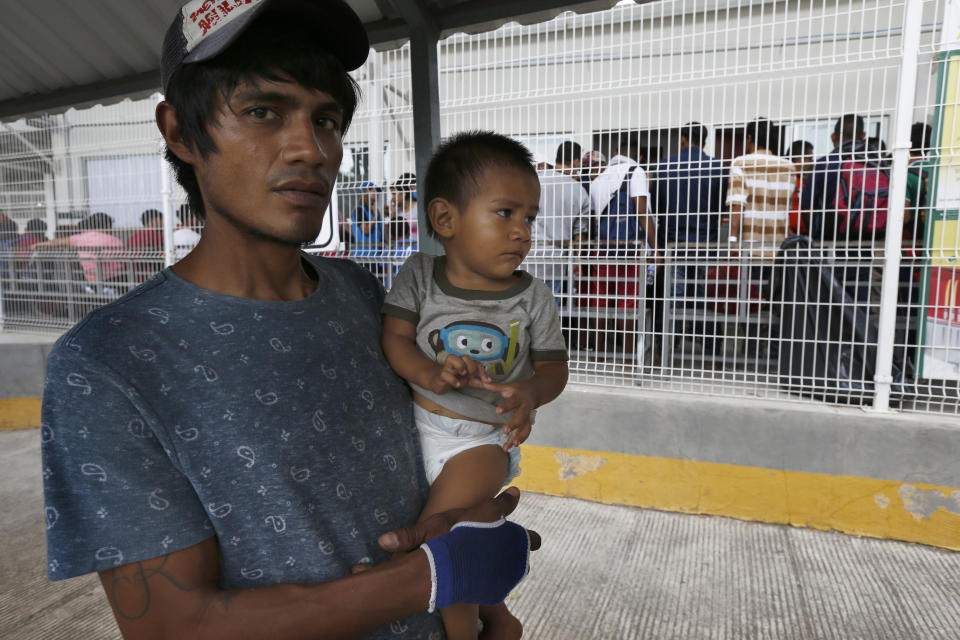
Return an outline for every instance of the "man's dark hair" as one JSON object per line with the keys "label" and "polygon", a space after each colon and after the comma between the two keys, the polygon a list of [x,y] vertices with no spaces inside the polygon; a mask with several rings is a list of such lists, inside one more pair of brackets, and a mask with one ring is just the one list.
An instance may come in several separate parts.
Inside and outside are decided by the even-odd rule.
{"label": "man's dark hair", "polygon": [[555,162],[562,165],[571,166],[575,160],[579,160],[582,155],[582,148],[580,144],[572,141],[565,141],[558,146],[556,153]]}
{"label": "man's dark hair", "polygon": [[107,230],[112,229],[113,223],[113,219],[107,214],[103,212],[98,212],[90,215],[83,219],[78,223],[77,228],[79,231],[98,230]]}
{"label": "man's dark hair", "polygon": [[18,236],[18,228],[16,223],[8,217],[4,216],[0,218],[0,241],[6,242]]}
{"label": "man's dark hair", "polygon": [[403,172],[396,180],[391,187],[392,190],[406,193],[411,193],[415,192],[417,188],[416,183],[416,177],[414,173],[410,172]]}
{"label": "man's dark hair", "polygon": [[37,218],[33,218],[28,221],[26,225],[26,233],[39,234],[45,234],[47,230],[47,225],[45,221],[41,219]]}
{"label": "man's dark hair", "polygon": [[[339,60],[327,51],[306,28],[282,13],[261,17],[252,25],[223,53],[209,60],[184,65],[173,74],[165,99],[175,108],[179,132],[185,144],[193,146],[203,158],[218,151],[209,133],[210,126],[216,126],[217,110],[227,108],[223,103],[240,84],[247,82],[292,80],[305,87],[327,92],[344,110],[340,133],[345,133],[351,121],[359,99],[360,90],[356,82],[347,74]],[[178,182],[186,192],[192,212],[202,220],[205,216],[204,204],[193,168],[167,149],[166,157],[173,167]]]}
{"label": "man's dark hair", "polygon": [[761,117],[749,123],[746,128],[746,135],[753,139],[754,145],[757,149],[764,149],[778,155],[780,154],[781,148],[780,138],[781,134],[781,128],[766,118]]}
{"label": "man's dark hair", "polygon": [[162,212],[156,209],[148,209],[143,211],[140,217],[141,224],[145,227],[153,220],[162,220],[163,216]]}
{"label": "man's dark hair", "polygon": [[701,147],[708,134],[708,131],[706,127],[700,123],[695,121],[684,124],[681,130],[681,137],[685,137],[691,145]]}
{"label": "man's dark hair", "polygon": [[838,144],[845,142],[858,140],[865,131],[865,122],[863,117],[855,114],[846,114],[837,119],[835,124],[833,133],[839,139]]}
{"label": "man's dark hair", "polygon": [[[528,148],[521,143],[502,135],[488,131],[465,131],[446,139],[437,149],[430,161],[422,189],[423,193],[421,200],[428,208],[431,201],[439,197],[445,198],[459,208],[464,208],[475,195],[482,175],[489,167],[506,167],[528,172],[534,179],[538,179],[534,165],[534,159]],[[428,230],[432,237],[438,237],[430,223]]]}
{"label": "man's dark hair", "polygon": [[792,142],[789,148],[789,157],[794,158],[806,155],[812,155],[814,150],[813,144],[804,140],[797,140]]}
{"label": "man's dark hair", "polygon": [[911,140],[911,149],[915,154],[919,154],[930,148],[932,133],[932,127],[925,123],[917,122],[912,125],[910,138]]}

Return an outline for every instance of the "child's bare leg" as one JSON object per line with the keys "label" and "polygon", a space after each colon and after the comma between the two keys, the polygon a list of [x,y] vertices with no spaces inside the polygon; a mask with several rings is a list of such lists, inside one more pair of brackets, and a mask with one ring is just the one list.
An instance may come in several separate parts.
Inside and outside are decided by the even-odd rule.
{"label": "child's bare leg", "polygon": [[508,609],[505,604],[493,605],[494,606],[483,605],[479,607],[479,616],[483,623],[483,631],[479,636],[479,640],[516,640],[522,637],[523,625]]}
{"label": "child's bare leg", "polygon": [[[509,465],[508,454],[495,445],[484,445],[460,453],[446,462],[440,474],[431,487],[427,503],[420,516],[420,520],[446,510],[471,506],[484,498],[495,496],[502,487]],[[441,612],[448,640],[475,640],[478,636],[478,609],[476,605],[463,604],[442,609]]]}

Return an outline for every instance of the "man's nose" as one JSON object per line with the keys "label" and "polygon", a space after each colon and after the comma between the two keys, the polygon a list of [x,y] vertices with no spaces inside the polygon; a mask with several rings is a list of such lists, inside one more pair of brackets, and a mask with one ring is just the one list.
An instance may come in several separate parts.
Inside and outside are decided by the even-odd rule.
{"label": "man's nose", "polygon": [[322,165],[328,160],[329,154],[322,141],[321,136],[312,117],[298,117],[292,119],[287,126],[284,154],[284,158],[289,162],[302,162],[312,165]]}

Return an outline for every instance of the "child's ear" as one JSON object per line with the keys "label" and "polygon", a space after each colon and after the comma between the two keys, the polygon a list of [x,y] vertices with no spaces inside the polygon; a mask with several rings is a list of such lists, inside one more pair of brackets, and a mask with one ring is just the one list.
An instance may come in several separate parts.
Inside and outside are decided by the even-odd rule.
{"label": "child's ear", "polygon": [[450,238],[454,235],[456,223],[456,209],[447,199],[437,197],[430,201],[427,212],[429,220],[434,231],[442,238]]}

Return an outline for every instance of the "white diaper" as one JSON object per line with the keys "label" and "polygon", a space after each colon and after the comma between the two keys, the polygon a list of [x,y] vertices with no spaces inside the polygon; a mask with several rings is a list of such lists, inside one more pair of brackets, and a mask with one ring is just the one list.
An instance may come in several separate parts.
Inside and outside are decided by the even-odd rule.
{"label": "white diaper", "polygon": [[[432,413],[415,404],[414,409],[414,420],[419,432],[427,480],[431,485],[440,473],[446,461],[463,451],[483,445],[495,445],[501,447],[507,442],[508,436],[501,427],[494,427],[485,423],[451,418]],[[519,462],[521,457],[519,447],[515,446],[509,450],[509,467],[504,483],[506,485],[518,476],[520,471]]]}

